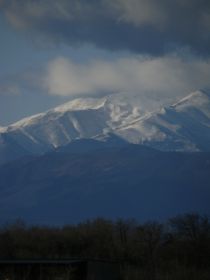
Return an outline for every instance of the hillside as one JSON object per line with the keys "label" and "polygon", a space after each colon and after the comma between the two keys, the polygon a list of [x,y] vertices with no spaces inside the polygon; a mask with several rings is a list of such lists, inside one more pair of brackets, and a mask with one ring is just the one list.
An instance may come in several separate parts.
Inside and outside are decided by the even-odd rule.
{"label": "hillside", "polygon": [[[142,220],[155,219],[163,219],[181,213],[194,211],[209,214],[210,184],[210,153],[192,153],[160,152],[144,146],[128,144],[120,147],[107,147],[102,142],[92,143],[82,139],[82,143],[70,144],[63,149],[38,157],[30,157],[4,165],[0,169],[0,206],[2,210],[0,216],[0,221],[13,220],[20,217],[32,223],[52,223],[63,224],[67,222],[76,222],[89,218],[101,216],[110,218],[125,217],[131,217]],[[87,148],[81,152],[80,145]]]}

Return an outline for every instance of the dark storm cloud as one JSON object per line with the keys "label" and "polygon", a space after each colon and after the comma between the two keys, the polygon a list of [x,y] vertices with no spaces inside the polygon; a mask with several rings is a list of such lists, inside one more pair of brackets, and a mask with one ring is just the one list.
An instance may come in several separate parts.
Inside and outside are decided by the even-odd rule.
{"label": "dark storm cloud", "polygon": [[50,43],[64,43],[74,46],[78,46],[82,44],[89,43],[102,48],[112,50],[128,50],[132,52],[145,53],[156,55],[182,48],[188,48],[195,52],[203,55],[210,54],[210,0],[99,0],[19,0],[4,0],[0,2],[2,10],[11,24],[19,29],[27,31],[40,40]]}

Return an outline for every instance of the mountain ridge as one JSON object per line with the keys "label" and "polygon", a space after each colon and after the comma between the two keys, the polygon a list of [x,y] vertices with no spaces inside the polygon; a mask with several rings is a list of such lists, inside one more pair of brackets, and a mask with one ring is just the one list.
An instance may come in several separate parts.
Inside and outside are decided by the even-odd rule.
{"label": "mountain ridge", "polygon": [[[82,98],[76,99],[42,113],[23,119],[6,127],[0,128],[0,150],[4,151],[4,160],[0,153],[0,161],[4,162],[7,157],[3,146],[12,147],[12,142],[24,150],[23,155],[27,154],[41,154],[58,147],[66,145],[74,140],[90,138],[106,141],[112,133],[130,143],[146,145],[164,151],[210,151],[210,95],[203,91],[195,91],[178,101],[157,111],[149,112],[143,112],[142,108],[111,96],[99,98]],[[7,139],[10,139],[9,144]]]}

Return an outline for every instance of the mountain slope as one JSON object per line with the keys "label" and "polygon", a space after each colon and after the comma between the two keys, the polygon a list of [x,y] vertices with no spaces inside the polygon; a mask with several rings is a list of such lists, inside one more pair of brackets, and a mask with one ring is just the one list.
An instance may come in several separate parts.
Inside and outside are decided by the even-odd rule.
{"label": "mountain slope", "polygon": [[10,137],[10,135],[2,133],[2,135],[0,132],[0,164],[2,164],[8,161],[20,158],[27,155],[30,155],[30,152],[28,151],[12,137]]}
{"label": "mountain slope", "polygon": [[[42,156],[23,159],[6,164],[0,168],[0,205],[1,209],[0,218],[1,222],[22,218],[31,223],[61,224],[80,221],[89,218],[100,216],[109,218],[130,217],[143,220],[154,219],[163,219],[181,213],[193,211],[210,214],[209,200],[210,196],[210,153],[190,153],[160,152],[144,146],[128,144],[122,147],[111,147],[107,148],[105,143],[97,143],[101,147],[95,150],[87,148],[87,150],[79,153],[69,144],[64,151],[57,151]],[[85,142],[91,140],[81,140],[76,143],[79,152],[79,145],[85,146]],[[93,147],[97,146],[96,142]]]}
{"label": "mountain slope", "polygon": [[126,127],[120,128],[116,131],[117,134],[130,142],[143,144],[165,151],[210,151],[210,95],[202,91],[199,91],[192,93],[178,102],[157,112],[147,114],[143,117]]}

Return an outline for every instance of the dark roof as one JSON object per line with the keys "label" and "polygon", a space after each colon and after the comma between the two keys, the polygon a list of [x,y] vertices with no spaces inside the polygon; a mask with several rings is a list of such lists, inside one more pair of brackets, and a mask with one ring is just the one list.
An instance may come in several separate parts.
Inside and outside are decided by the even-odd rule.
{"label": "dark roof", "polygon": [[87,261],[85,260],[74,259],[64,260],[48,260],[44,259],[28,260],[23,259],[25,260],[0,260],[0,264],[68,264],[79,263],[83,263]]}
{"label": "dark roof", "polygon": [[113,263],[116,263],[116,261],[107,260],[101,259],[22,259],[14,260],[6,259],[8,260],[3,259],[5,260],[0,260],[0,265],[3,264],[71,264],[93,262]]}

